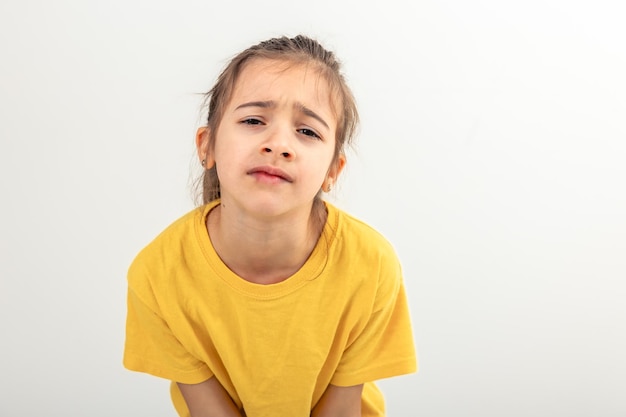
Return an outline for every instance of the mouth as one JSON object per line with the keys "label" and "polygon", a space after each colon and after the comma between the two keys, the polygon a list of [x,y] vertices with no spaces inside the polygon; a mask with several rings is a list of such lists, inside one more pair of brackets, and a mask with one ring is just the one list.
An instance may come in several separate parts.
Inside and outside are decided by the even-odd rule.
{"label": "mouth", "polygon": [[273,167],[269,166],[260,166],[251,169],[246,173],[260,179],[279,181],[293,182],[293,179],[284,171],[278,168]]}

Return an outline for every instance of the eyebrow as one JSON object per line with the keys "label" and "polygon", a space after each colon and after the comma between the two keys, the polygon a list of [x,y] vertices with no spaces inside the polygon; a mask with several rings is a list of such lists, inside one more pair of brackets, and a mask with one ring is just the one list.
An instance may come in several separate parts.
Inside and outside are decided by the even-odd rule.
{"label": "eyebrow", "polygon": [[[325,121],[324,119],[312,110],[302,104],[303,103],[296,102],[293,107],[302,113],[307,116],[315,119],[324,125],[328,129],[330,129],[329,125]],[[267,101],[256,101],[244,103],[236,107],[236,110],[243,108],[251,107],[268,108],[272,108],[276,106],[275,102],[271,100]]]}

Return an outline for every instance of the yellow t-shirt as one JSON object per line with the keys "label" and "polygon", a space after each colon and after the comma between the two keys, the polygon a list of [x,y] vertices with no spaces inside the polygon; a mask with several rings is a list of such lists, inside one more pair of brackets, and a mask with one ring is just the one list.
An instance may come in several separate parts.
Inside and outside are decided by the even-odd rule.
{"label": "yellow t-shirt", "polygon": [[[362,416],[384,416],[384,401],[373,380],[415,372],[417,367],[410,319],[399,262],[391,245],[374,229],[326,202],[328,217],[322,234],[310,257],[298,272],[281,283],[269,285],[253,284],[239,277],[222,262],[214,250],[205,226],[206,217],[217,201],[192,211],[175,222],[139,253],[128,271],[128,304],[124,365],[129,369],[188,384],[199,383],[215,376],[248,417],[307,417],[329,384],[348,386],[364,383],[362,402]],[[173,381],[171,392],[174,405],[180,416],[190,416],[177,385]]]}

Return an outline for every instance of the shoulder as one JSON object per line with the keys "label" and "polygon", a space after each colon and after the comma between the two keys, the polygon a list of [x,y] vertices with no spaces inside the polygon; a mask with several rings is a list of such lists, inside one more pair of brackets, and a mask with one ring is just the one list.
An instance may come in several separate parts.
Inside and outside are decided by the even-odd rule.
{"label": "shoulder", "polygon": [[140,291],[152,286],[159,277],[167,276],[172,269],[180,268],[181,260],[187,259],[189,254],[193,254],[198,246],[198,226],[201,222],[208,206],[202,206],[194,209],[177,219],[163,230],[144,247],[140,251],[133,260],[128,270],[128,283],[131,288]]}
{"label": "shoulder", "polygon": [[329,257],[336,273],[340,274],[348,279],[360,294],[370,296],[374,303],[373,308],[378,309],[394,299],[403,284],[402,270],[401,263],[391,242],[380,232],[364,221],[346,212],[328,204],[329,218],[335,217],[336,231],[335,237]]}
{"label": "shoulder", "polygon": [[391,242],[379,231],[363,220],[341,209],[327,203],[329,213],[329,217],[336,217],[336,237],[337,241],[343,250],[353,251],[368,259],[372,260],[379,259],[383,261],[394,263],[399,263],[395,249]]}

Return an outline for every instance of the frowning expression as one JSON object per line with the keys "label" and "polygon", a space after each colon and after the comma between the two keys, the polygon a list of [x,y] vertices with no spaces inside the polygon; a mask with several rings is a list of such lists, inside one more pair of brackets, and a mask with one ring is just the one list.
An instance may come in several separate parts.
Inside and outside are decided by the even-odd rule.
{"label": "frowning expression", "polygon": [[211,155],[216,164],[223,203],[233,204],[264,216],[278,215],[295,210],[310,210],[313,199],[325,182],[335,182],[343,164],[343,156],[335,160],[335,148],[337,121],[335,105],[327,82],[314,65],[296,64],[289,62],[265,59],[255,59],[247,64],[241,72],[217,130]]}

